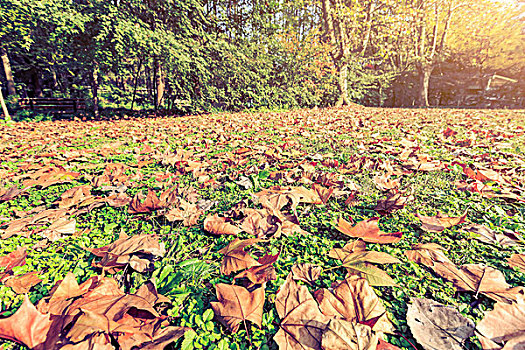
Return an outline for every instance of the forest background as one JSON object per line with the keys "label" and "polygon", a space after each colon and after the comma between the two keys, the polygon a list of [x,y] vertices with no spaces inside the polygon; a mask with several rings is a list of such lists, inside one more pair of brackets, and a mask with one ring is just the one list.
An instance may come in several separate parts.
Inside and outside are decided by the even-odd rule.
{"label": "forest background", "polygon": [[438,106],[459,104],[469,84],[483,85],[493,73],[518,80],[509,93],[517,99],[524,91],[525,61],[525,2],[514,0],[155,0],[0,0],[0,51],[3,68],[0,73],[0,81],[9,106],[15,111],[19,97],[74,97],[88,99],[92,112],[123,110],[152,110],[176,113],[320,107],[356,103],[371,106]]}

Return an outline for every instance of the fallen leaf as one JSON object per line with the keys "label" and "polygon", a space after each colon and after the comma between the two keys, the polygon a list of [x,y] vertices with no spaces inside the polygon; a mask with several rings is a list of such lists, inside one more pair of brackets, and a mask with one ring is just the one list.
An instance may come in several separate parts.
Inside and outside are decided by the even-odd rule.
{"label": "fallen leaf", "polygon": [[523,254],[514,254],[509,258],[508,257],[507,262],[511,267],[515,267],[523,271],[525,271],[525,255]]}
{"label": "fallen leaf", "polygon": [[216,214],[212,216],[208,215],[204,221],[204,229],[208,232],[217,235],[224,235],[222,234],[231,235],[236,235],[243,231],[238,227],[233,225],[226,221],[226,218],[220,217]]}
{"label": "fallen leaf", "polygon": [[[476,329],[481,335],[480,339],[484,350],[515,349],[522,349],[525,342],[525,302],[523,297],[519,297],[516,302],[511,304],[498,302],[494,305],[494,309],[485,313],[484,318],[477,324]],[[484,341],[484,337],[489,341]]]}
{"label": "fallen leaf", "polygon": [[234,277],[236,279],[246,278],[250,283],[245,284],[245,288],[246,287],[250,289],[257,285],[265,283],[271,280],[276,280],[277,276],[273,264],[277,261],[279,254],[273,255],[267,254],[259,259],[258,262],[259,266],[253,266]]}
{"label": "fallen leaf", "polygon": [[311,285],[316,281],[317,281],[323,269],[319,266],[307,263],[302,263],[300,264],[294,264],[291,269],[292,273],[294,279],[303,281]]}
{"label": "fallen leaf", "polygon": [[339,319],[331,319],[323,332],[321,348],[324,350],[376,350],[378,342],[378,336],[372,332],[371,328],[365,325],[351,322]]}
{"label": "fallen leaf", "polygon": [[402,232],[390,233],[383,232],[379,229],[378,224],[379,218],[373,218],[364,220],[359,222],[354,226],[352,228],[351,224],[342,218],[339,218],[337,229],[342,233],[353,238],[360,238],[367,242],[385,244],[396,243],[400,241],[402,237]]}
{"label": "fallen leaf", "polygon": [[244,248],[259,242],[259,239],[253,239],[241,240],[236,238],[225,247],[217,252],[224,255],[220,270],[222,274],[227,275],[237,271],[249,268],[260,265],[260,263],[250,256],[244,249]]}
{"label": "fallen leaf", "polygon": [[275,306],[278,314],[281,321],[280,328],[274,338],[280,349],[306,349],[317,350],[321,349],[322,335],[329,321],[328,317],[322,314],[316,302],[308,290],[305,286],[300,286],[294,281],[291,272],[283,285],[281,285],[275,299]]}
{"label": "fallen leaf", "polygon": [[21,343],[30,348],[34,348],[45,342],[49,329],[51,325],[50,316],[40,313],[30,301],[27,295],[25,295],[23,303],[17,311],[11,316],[0,320],[0,338],[7,339]]}
{"label": "fallen leaf", "polygon": [[394,329],[391,323],[388,319],[385,308],[373,290],[365,279],[358,276],[350,276],[344,280],[332,283],[331,290],[325,289],[317,290],[314,294],[315,299],[318,301],[321,312],[328,317],[333,318],[343,319],[350,322],[363,324],[369,326],[374,332],[380,332],[393,333]]}
{"label": "fallen leaf", "polygon": [[218,302],[211,302],[211,306],[218,320],[233,333],[237,332],[241,322],[251,321],[260,328],[262,323],[262,317],[264,301],[264,288],[258,288],[251,292],[244,287],[220,283],[215,286]]}
{"label": "fallen leaf", "polygon": [[467,211],[462,215],[458,217],[448,217],[440,212],[437,216],[432,217],[420,215],[419,213],[416,213],[416,216],[421,220],[422,224],[421,228],[426,231],[431,232],[438,233],[443,231],[448,228],[465,222],[465,221],[467,215]]}
{"label": "fallen leaf", "polygon": [[31,288],[36,285],[42,281],[38,276],[38,272],[29,272],[22,275],[8,277],[4,282],[5,285],[12,288],[15,293],[19,294],[23,294],[28,293]]}
{"label": "fallen leaf", "polygon": [[412,298],[412,304],[408,305],[407,318],[407,322],[414,337],[425,350],[462,350],[464,341],[473,335],[475,326],[473,322],[460,314],[455,308],[441,304],[429,299],[424,299]]}
{"label": "fallen leaf", "polygon": [[472,224],[463,228],[464,231],[475,234],[475,238],[485,243],[492,244],[498,244],[502,246],[510,246],[517,245],[518,241],[504,234],[499,234],[483,225],[477,224]]}

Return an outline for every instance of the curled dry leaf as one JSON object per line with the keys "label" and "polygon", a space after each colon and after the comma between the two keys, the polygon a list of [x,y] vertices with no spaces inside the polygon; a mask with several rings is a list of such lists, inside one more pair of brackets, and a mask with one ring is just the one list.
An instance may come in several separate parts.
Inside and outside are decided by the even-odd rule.
{"label": "curled dry leaf", "polygon": [[373,218],[364,220],[359,222],[354,226],[352,228],[351,224],[342,218],[339,218],[337,229],[342,233],[353,238],[360,238],[367,242],[385,244],[396,243],[400,241],[402,237],[402,232],[391,233],[387,233],[380,230],[378,226],[379,218]]}
{"label": "curled dry leaf", "polygon": [[211,302],[211,306],[218,320],[233,333],[237,332],[241,322],[250,321],[257,325],[260,329],[262,322],[262,316],[265,297],[264,288],[258,288],[251,292],[241,286],[223,284],[221,283],[216,285],[216,290],[218,302]]}
{"label": "curled dry leaf", "polygon": [[358,323],[369,326],[374,332],[381,332],[392,333],[394,329],[386,314],[386,310],[377,296],[366,280],[357,276],[352,276],[342,281],[334,282],[331,287],[332,291],[325,289],[317,290],[314,294],[315,299],[318,301],[321,312],[325,315],[331,318],[343,319],[353,323]]}
{"label": "curled dry leaf", "polygon": [[319,266],[307,263],[302,263],[300,264],[294,264],[291,269],[292,273],[294,279],[303,281],[311,285],[313,282],[317,281],[323,269]]}
{"label": "curled dry leaf", "polygon": [[229,223],[226,218],[220,217],[216,214],[212,216],[211,215],[207,216],[204,222],[204,229],[208,232],[217,235],[236,235],[243,231],[242,229]]}
{"label": "curled dry leaf", "polygon": [[275,305],[276,309],[281,320],[280,328],[274,338],[280,349],[300,350],[317,350],[321,349],[322,335],[329,321],[328,317],[322,314],[316,302],[308,290],[305,286],[300,286],[294,281],[291,272],[285,282],[280,288],[276,296]]}
{"label": "curled dry leaf", "polygon": [[476,329],[481,336],[478,335],[481,341],[484,350],[515,349],[521,349],[525,343],[525,301],[523,297],[519,297],[515,303],[510,304],[499,302],[496,303],[493,310],[486,312],[484,318],[477,325]]}
{"label": "curled dry leaf", "polygon": [[165,252],[164,244],[159,242],[158,236],[154,235],[143,234],[129,237],[121,233],[121,237],[116,241],[106,246],[99,248],[89,248],[86,250],[103,259],[97,262],[93,262],[93,265],[111,273],[114,273],[128,265],[135,270],[142,273],[152,267],[153,262],[156,258],[164,256]]}
{"label": "curled dry leaf", "polygon": [[244,249],[244,248],[259,242],[259,239],[253,239],[241,240],[236,238],[225,247],[217,252],[221,254],[225,254],[220,269],[222,274],[227,275],[237,271],[249,268],[260,265],[260,263],[250,256]]}
{"label": "curled dry leaf", "polygon": [[481,293],[494,300],[505,302],[513,302],[521,295],[525,294],[525,287],[512,287],[508,285],[502,272],[491,267],[480,264],[469,264],[458,267],[446,257],[442,251],[442,247],[436,244],[431,243],[416,245],[413,250],[406,251],[405,254],[410,260],[424,265],[432,269],[436,274],[445,279],[451,281],[458,290],[463,291],[468,291],[476,293]]}
{"label": "curled dry leaf", "polygon": [[44,343],[51,325],[50,317],[49,315],[45,315],[38,311],[30,301],[27,295],[25,295],[23,303],[17,311],[11,316],[0,320],[0,338],[7,339],[21,343],[30,348],[34,348]]}
{"label": "curled dry leaf", "polygon": [[464,231],[475,234],[475,238],[482,242],[490,244],[499,244],[502,246],[512,246],[518,244],[518,238],[512,235],[499,234],[483,225],[477,224],[472,224],[463,228]]}
{"label": "curled dry leaf", "polygon": [[422,223],[421,228],[426,231],[431,232],[437,233],[441,232],[450,227],[455,226],[464,222],[468,213],[466,212],[462,215],[458,217],[446,217],[443,213],[439,212],[437,216],[432,217],[420,215],[419,213],[416,213],[416,216],[420,219]]}
{"label": "curled dry leaf", "polygon": [[378,336],[373,332],[369,326],[340,319],[331,319],[323,332],[321,348],[324,350],[376,350],[378,342]]}
{"label": "curled dry leaf", "polygon": [[414,199],[414,197],[410,195],[411,196],[405,196],[400,191],[399,193],[393,194],[388,193],[387,198],[383,200],[379,200],[374,210],[383,215],[388,214],[393,212],[404,208],[406,204]]}
{"label": "curled dry leaf", "polygon": [[279,237],[281,230],[282,225],[281,221],[277,216],[272,214],[269,210],[265,209],[254,209],[248,208],[244,210],[245,216],[242,222],[241,227],[242,230],[259,238],[272,236]]}
{"label": "curled dry leaf", "polygon": [[412,304],[408,306],[407,318],[407,322],[414,337],[422,346],[425,350],[462,350],[464,341],[474,334],[474,323],[460,314],[455,308],[441,304],[429,299],[422,299],[412,298]]}
{"label": "curled dry leaf", "polygon": [[240,279],[245,278],[250,282],[245,284],[245,288],[246,287],[250,289],[257,285],[265,283],[271,280],[276,280],[277,276],[273,264],[277,261],[279,254],[273,255],[267,254],[259,259],[258,262],[259,266],[254,266],[242,272],[233,278],[236,279]]}
{"label": "curled dry leaf", "polygon": [[154,191],[148,188],[148,193],[144,201],[142,201],[143,197],[142,193],[138,192],[133,198],[130,203],[130,208],[129,206],[128,212],[132,214],[143,213],[149,213],[155,210],[160,209],[164,207]]}

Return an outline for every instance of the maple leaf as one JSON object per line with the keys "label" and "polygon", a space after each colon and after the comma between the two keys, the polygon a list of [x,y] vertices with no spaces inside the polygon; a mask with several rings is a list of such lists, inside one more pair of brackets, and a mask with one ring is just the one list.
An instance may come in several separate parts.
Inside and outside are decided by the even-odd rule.
{"label": "maple leaf", "polygon": [[414,298],[408,308],[407,317],[407,322],[415,339],[427,350],[462,350],[464,341],[474,334],[474,323],[460,314],[459,311],[452,307],[444,305],[429,299],[420,299]]}
{"label": "maple leaf", "polygon": [[387,233],[380,230],[378,226],[379,217],[366,219],[357,223],[353,228],[351,224],[342,218],[339,218],[337,229],[342,233],[353,238],[360,238],[367,242],[387,244],[392,243],[396,243],[400,241],[402,236],[402,232],[391,233]]}
{"label": "maple leaf", "polygon": [[329,251],[329,257],[341,260],[343,267],[347,268],[349,274],[355,274],[364,277],[371,285],[378,286],[395,286],[395,283],[386,272],[372,265],[373,263],[377,264],[400,263],[399,260],[386,253],[374,251],[366,251],[366,247],[363,241],[358,240],[347,244],[342,248],[335,248]]}
{"label": "maple leaf", "polygon": [[448,228],[465,222],[466,217],[468,212],[466,212],[462,215],[458,217],[446,217],[443,213],[439,212],[437,216],[432,217],[420,215],[419,213],[416,213],[416,216],[421,220],[422,224],[421,228],[426,231],[438,233],[443,231]]}
{"label": "maple leaf", "polygon": [[275,306],[280,319],[281,319],[280,329],[274,337],[274,339],[281,349],[306,349],[319,350],[321,347],[322,335],[330,319],[321,312],[317,303],[305,286],[300,286],[294,281],[291,272],[283,285],[281,285],[275,299]]}
{"label": "maple leaf", "polygon": [[143,272],[151,268],[154,259],[161,257],[165,254],[164,244],[159,242],[158,237],[154,235],[142,234],[129,237],[122,233],[118,240],[106,246],[99,248],[86,248],[93,254],[103,259],[97,262],[93,262],[93,265],[109,272],[114,273],[129,264],[130,267],[139,272]]}
{"label": "maple leaf", "polygon": [[258,288],[251,292],[241,286],[231,285],[219,283],[215,287],[218,301],[210,303],[217,319],[233,333],[237,332],[241,322],[251,321],[260,328],[262,323],[262,317],[264,302],[264,288]]}
{"label": "maple leaf", "polygon": [[394,329],[386,314],[386,310],[373,290],[365,279],[354,275],[342,281],[334,282],[331,287],[331,291],[327,289],[323,289],[317,290],[314,294],[315,299],[318,301],[321,312],[328,317],[343,319],[350,322],[363,324],[371,327],[372,331],[392,333]]}
{"label": "maple leaf", "polygon": [[30,301],[27,295],[25,295],[23,303],[17,311],[11,316],[0,320],[0,338],[7,339],[21,343],[30,348],[34,348],[45,342],[49,330],[51,325],[50,316],[40,313]]}
{"label": "maple leaf", "polygon": [[280,219],[275,215],[271,214],[267,209],[254,209],[248,208],[244,210],[245,217],[242,222],[241,229],[248,233],[256,236],[259,238],[266,237],[270,236],[279,237],[281,230],[282,223]]}
{"label": "maple leaf", "polygon": [[259,239],[253,239],[241,240],[236,238],[225,247],[217,252],[221,254],[225,254],[220,269],[222,274],[227,275],[231,274],[233,272],[249,268],[260,265],[260,263],[250,256],[244,249],[246,247],[254,244],[259,242]]}
{"label": "maple leaf", "polygon": [[331,319],[327,325],[322,335],[322,350],[339,350],[343,349],[352,350],[376,350],[378,342],[378,336],[373,332],[369,326],[340,319]]}
{"label": "maple leaf", "polygon": [[243,231],[242,229],[229,223],[226,218],[220,217],[216,214],[214,215],[208,215],[204,221],[204,229],[208,232],[217,235],[224,235],[222,234],[231,235],[236,235]]}
{"label": "maple leaf", "polygon": [[323,269],[319,266],[307,263],[303,263],[301,264],[294,264],[292,267],[292,275],[295,280],[300,280],[305,282],[311,285],[314,282],[318,279]]}

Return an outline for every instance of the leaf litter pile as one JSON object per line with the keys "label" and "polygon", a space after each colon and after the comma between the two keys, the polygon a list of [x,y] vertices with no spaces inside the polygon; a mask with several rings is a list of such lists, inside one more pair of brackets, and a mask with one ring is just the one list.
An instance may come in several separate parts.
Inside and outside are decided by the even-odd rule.
{"label": "leaf litter pile", "polygon": [[525,113],[516,111],[362,109],[300,110],[286,113],[230,114],[92,122],[64,121],[1,125],[0,160],[0,334],[3,349],[291,349],[521,349],[525,347],[525,211],[523,191],[525,184]]}

